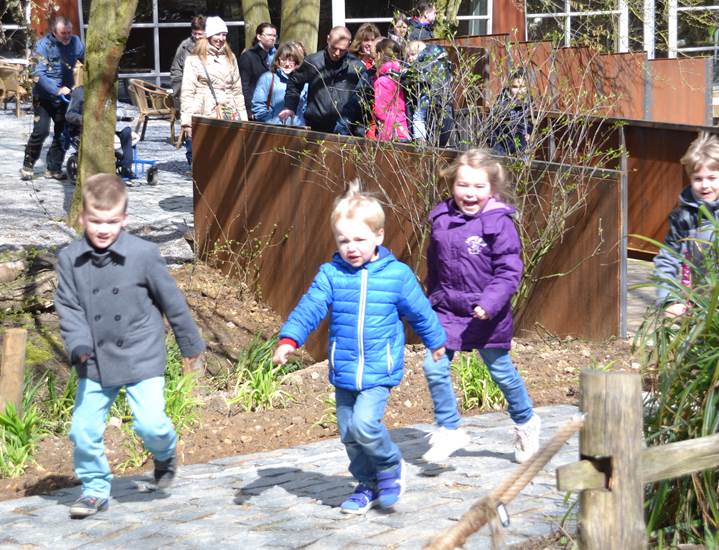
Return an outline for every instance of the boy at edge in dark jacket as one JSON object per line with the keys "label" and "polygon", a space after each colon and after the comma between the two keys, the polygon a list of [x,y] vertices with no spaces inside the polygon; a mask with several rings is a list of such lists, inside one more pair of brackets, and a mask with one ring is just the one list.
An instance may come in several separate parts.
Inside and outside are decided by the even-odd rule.
{"label": "boy at edge in dark jacket", "polygon": [[330,262],[322,265],[311,285],[280,330],[280,341],[272,360],[278,364],[286,363],[288,354],[304,343],[309,334],[332,309],[329,331],[329,380],[336,388],[336,415],[341,438],[350,460],[349,471],[358,482],[355,492],[340,506],[343,513],[363,514],[376,505],[386,509],[396,504],[405,490],[407,470],[399,448],[392,440],[382,420],[391,389],[402,380],[405,341],[402,317],[406,318],[437,361],[444,355],[445,334],[413,271],[398,260],[383,245],[385,215],[378,200],[360,191],[360,183],[354,180],[345,195],[337,199],[330,219],[338,250]]}
{"label": "boy at edge in dark jacket", "polygon": [[[514,458],[519,463],[525,462],[538,450],[541,420],[535,413],[523,379],[513,364],[509,353],[513,332],[511,297],[517,290],[523,270],[520,241],[513,217],[516,211],[508,202],[510,195],[504,168],[486,150],[472,149],[460,155],[441,175],[453,181],[452,197],[438,204],[430,213],[431,233],[427,256],[427,288],[430,301],[447,335],[447,353],[438,361],[426,356],[424,370],[429,381],[434,371],[447,372],[455,351],[477,351],[508,402],[508,412],[515,425]],[[443,408],[433,394],[436,412],[443,409],[451,410],[452,402]]]}
{"label": "boy at edge in dark jacket", "polygon": [[194,365],[205,346],[185,300],[168,271],[157,245],[122,231],[127,224],[127,188],[117,175],[97,174],[87,179],[83,187],[83,203],[79,218],[85,235],[69,245],[58,254],[58,285],[55,296],[55,306],[60,319],[61,334],[79,379],[70,433],[73,443],[75,472],[82,484],[82,496],[70,506],[71,518],[83,518],[108,509],[112,475],[104,450],[103,433],[108,412],[121,388],[125,387],[127,398],[133,413],[134,429],[154,458],[154,478],[158,489],[166,489],[172,484],[176,471],[176,432],[165,412],[164,388],[166,360],[164,314],[168,319],[185,362],[185,370]]}

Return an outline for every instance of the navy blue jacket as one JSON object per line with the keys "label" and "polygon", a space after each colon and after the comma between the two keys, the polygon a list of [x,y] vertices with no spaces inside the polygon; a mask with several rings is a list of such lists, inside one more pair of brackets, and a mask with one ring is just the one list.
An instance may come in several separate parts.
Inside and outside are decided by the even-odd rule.
{"label": "navy blue jacket", "polygon": [[31,75],[37,80],[33,88],[33,94],[43,99],[55,101],[61,101],[57,94],[58,90],[63,86],[71,89],[73,85],[73,70],[76,60],[84,60],[84,46],[78,37],[73,35],[69,44],[65,46],[51,34],[47,34],[37,42],[34,51],[34,55],[36,62]]}
{"label": "navy blue jacket", "polygon": [[358,268],[352,267],[336,253],[331,262],[323,264],[307,292],[297,305],[280,331],[280,338],[289,338],[302,345],[311,331],[315,329],[332,307],[329,333],[329,380],[334,386],[351,391],[359,391],[377,386],[393,387],[399,384],[402,378],[405,340],[402,317],[406,318],[427,348],[434,350],[444,345],[446,336],[413,271],[394,257],[385,247],[379,247],[379,258]]}

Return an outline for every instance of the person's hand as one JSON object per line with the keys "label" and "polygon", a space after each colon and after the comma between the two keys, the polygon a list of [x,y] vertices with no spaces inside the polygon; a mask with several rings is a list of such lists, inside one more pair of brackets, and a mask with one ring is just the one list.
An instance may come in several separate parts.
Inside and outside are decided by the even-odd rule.
{"label": "person's hand", "polygon": [[473,313],[473,317],[479,319],[483,320],[487,320],[489,319],[489,315],[487,313],[481,306],[478,305],[474,307]]}
{"label": "person's hand", "polygon": [[441,347],[436,349],[432,351],[432,358],[434,362],[438,362],[445,354],[446,350],[444,346]]}
{"label": "person's hand", "polygon": [[70,88],[69,88],[65,86],[61,86],[58,91],[57,94],[59,96],[64,96],[70,94],[71,92]]}
{"label": "person's hand", "polygon": [[287,119],[292,118],[295,116],[295,112],[290,109],[283,109],[278,115],[279,119],[284,123]]}
{"label": "person's hand", "polygon": [[183,126],[184,132],[185,132],[185,136],[190,139],[192,138],[192,127],[190,126]]}
{"label": "person's hand", "polygon": [[88,360],[94,356],[94,354],[92,353],[83,353],[79,358],[80,365],[81,364],[85,364]]}
{"label": "person's hand", "polygon": [[685,314],[687,310],[686,304],[682,303],[673,303],[665,308],[665,316],[668,318],[674,318]]}
{"label": "person's hand", "polygon": [[273,355],[272,359],[273,363],[279,365],[283,365],[287,363],[289,354],[295,350],[294,346],[287,344],[280,344],[276,349]]}
{"label": "person's hand", "polygon": [[198,373],[202,373],[204,369],[204,363],[202,359],[202,354],[192,357],[183,357],[182,364],[183,362],[183,374]]}

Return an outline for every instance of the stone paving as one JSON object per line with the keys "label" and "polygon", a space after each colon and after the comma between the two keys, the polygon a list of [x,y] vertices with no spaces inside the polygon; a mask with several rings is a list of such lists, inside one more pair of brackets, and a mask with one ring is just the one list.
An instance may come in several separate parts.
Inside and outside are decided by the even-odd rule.
{"label": "stone paving", "polygon": [[[392,431],[409,465],[409,489],[394,512],[371,511],[364,517],[344,516],[336,507],[353,490],[346,457],[338,438],[266,453],[228,457],[203,464],[181,467],[177,483],[169,494],[153,491],[148,477],[124,477],[115,479],[110,511],[82,521],[69,521],[67,506],[80,495],[78,487],[47,495],[0,502],[0,548],[189,548],[214,547],[331,549],[346,548],[421,548],[433,534],[455,523],[473,502],[487,494],[516,467],[511,460],[511,423],[507,415],[497,413],[464,419],[474,444],[453,456],[444,466],[427,465],[419,459],[427,448],[425,436],[431,426],[419,425]],[[30,182],[21,181],[18,173],[32,122],[30,115],[16,119],[10,110],[0,112],[0,227],[0,252],[29,246],[54,247],[69,243],[76,235],[62,222],[74,188],[69,184],[43,178],[45,152],[35,168],[36,178]],[[169,264],[191,260],[192,252],[182,236],[192,225],[192,186],[183,153],[168,144],[168,123],[153,121],[138,148],[140,158],[158,160],[160,185],[153,187],[139,181],[130,188],[130,230],[158,243]],[[555,531],[569,507],[554,486],[554,468],[577,459],[577,440],[575,436],[508,508],[512,524],[504,532],[506,543],[515,544]],[[651,290],[632,288],[648,278],[647,262],[629,261],[629,328],[635,331],[643,311],[652,300]],[[577,410],[569,405],[539,408],[544,423],[543,440]],[[470,538],[466,548],[489,548],[487,528]]]}
{"label": "stone paving", "polygon": [[[0,548],[207,548],[337,549],[422,548],[433,535],[456,523],[463,513],[518,467],[512,460],[511,420],[501,412],[464,419],[473,443],[453,456],[443,465],[429,465],[418,459],[427,449],[425,434],[432,428],[423,424],[391,431],[401,448],[409,469],[408,488],[394,511],[371,510],[364,518],[340,513],[338,506],[354,487],[347,470],[348,459],[338,438],[270,452],[228,457],[201,464],[181,467],[175,484],[169,493],[151,491],[150,476],[114,479],[110,510],[83,520],[68,520],[68,505],[80,495],[79,486],[50,494],[0,502]],[[503,530],[505,544],[512,545],[556,531],[569,506],[555,486],[554,468],[577,459],[577,440],[575,436],[508,507],[510,526]],[[543,421],[544,441],[577,410],[569,405],[538,408]],[[489,531],[485,527],[468,540],[465,548],[490,548]]]}

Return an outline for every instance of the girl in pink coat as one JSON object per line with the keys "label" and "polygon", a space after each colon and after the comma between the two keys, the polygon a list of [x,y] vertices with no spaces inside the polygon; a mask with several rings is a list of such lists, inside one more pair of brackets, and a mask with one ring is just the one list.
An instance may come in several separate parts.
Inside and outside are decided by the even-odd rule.
{"label": "girl in pink coat", "polygon": [[377,127],[375,139],[382,141],[410,141],[410,135],[406,115],[406,105],[404,92],[399,82],[401,48],[396,42],[390,39],[383,39],[376,44],[376,50],[378,58],[377,65],[377,78],[374,83],[374,91],[375,99],[373,112]]}

